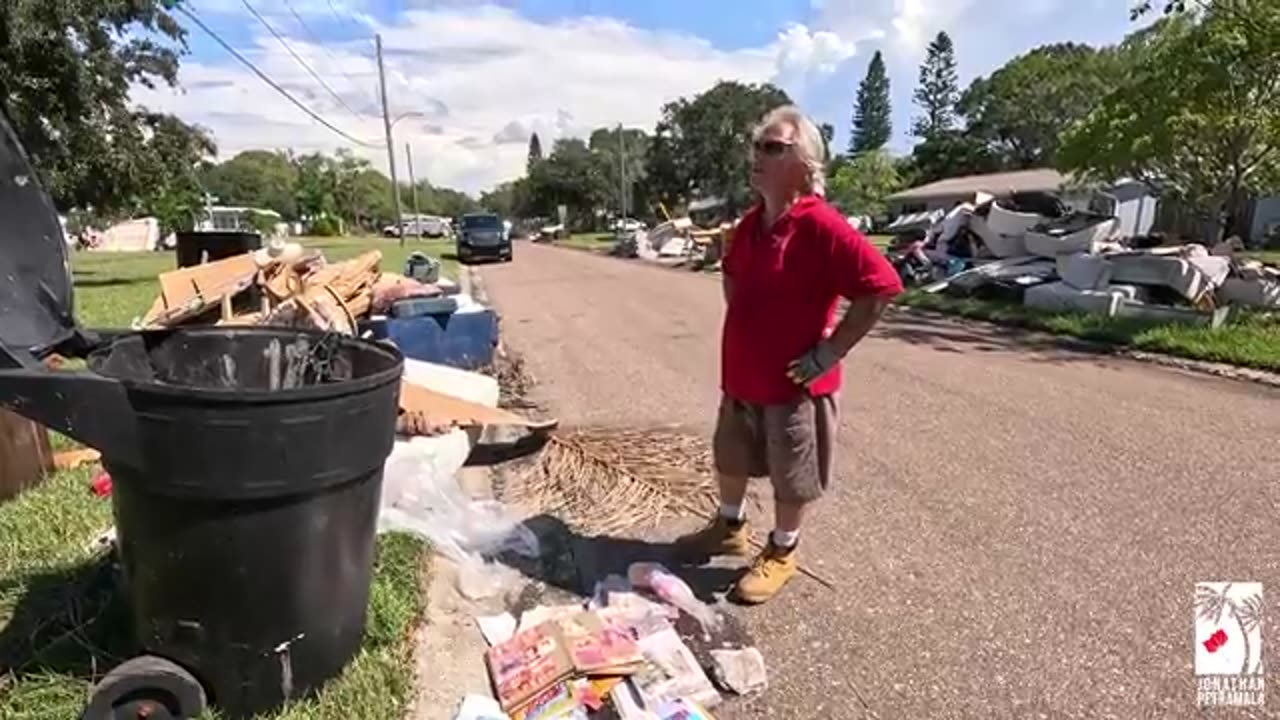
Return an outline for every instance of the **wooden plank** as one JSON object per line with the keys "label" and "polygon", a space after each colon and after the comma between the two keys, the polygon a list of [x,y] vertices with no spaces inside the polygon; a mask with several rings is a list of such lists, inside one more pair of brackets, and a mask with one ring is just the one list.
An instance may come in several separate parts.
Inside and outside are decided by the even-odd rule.
{"label": "wooden plank", "polygon": [[499,408],[495,408],[436,392],[407,381],[401,381],[400,410],[405,413],[414,413],[433,426],[477,427],[487,425],[502,425],[527,427],[532,430],[551,430],[559,424],[557,420],[535,421]]}
{"label": "wooden plank", "polygon": [[10,499],[24,490],[42,482],[46,472],[52,469],[52,457],[47,430],[41,425],[7,410],[0,409],[0,501]]}

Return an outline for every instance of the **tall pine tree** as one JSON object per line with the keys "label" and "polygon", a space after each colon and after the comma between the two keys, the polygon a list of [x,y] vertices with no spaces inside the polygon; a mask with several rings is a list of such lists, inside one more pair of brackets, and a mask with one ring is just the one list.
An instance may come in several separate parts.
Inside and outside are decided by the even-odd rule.
{"label": "tall pine tree", "polygon": [[865,152],[883,147],[890,139],[892,130],[891,117],[890,84],[881,52],[877,51],[871,60],[865,77],[860,84],[857,94],[849,153],[855,156]]}
{"label": "tall pine tree", "polygon": [[534,166],[543,159],[543,152],[539,136],[534,132],[531,136],[529,143],[527,165],[527,172],[531,173]]}
{"label": "tall pine tree", "polygon": [[939,138],[954,126],[956,104],[959,98],[959,84],[953,42],[945,32],[940,32],[928,48],[927,56],[920,69],[919,84],[914,94],[914,100],[923,112],[914,120],[913,133],[923,139]]}

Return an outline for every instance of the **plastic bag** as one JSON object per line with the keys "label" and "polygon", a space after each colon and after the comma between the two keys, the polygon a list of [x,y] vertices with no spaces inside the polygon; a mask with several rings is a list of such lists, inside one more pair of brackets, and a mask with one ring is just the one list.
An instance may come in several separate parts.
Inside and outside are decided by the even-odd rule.
{"label": "plastic bag", "polygon": [[457,482],[457,474],[471,450],[466,432],[456,430],[437,437],[420,437],[397,441],[385,465],[378,527],[380,531],[398,530],[412,533],[429,541],[435,550],[458,565],[458,589],[471,598],[487,597],[497,593],[517,574],[485,558],[509,551],[531,558],[539,556],[539,544],[535,535],[498,502],[473,500],[462,491]]}
{"label": "plastic bag", "polygon": [[649,562],[638,562],[630,565],[628,569],[628,579],[635,588],[647,588],[665,602],[688,614],[697,620],[705,632],[715,632],[721,628],[721,619],[712,607],[698,600],[691,588],[679,577],[671,573],[662,564]]}

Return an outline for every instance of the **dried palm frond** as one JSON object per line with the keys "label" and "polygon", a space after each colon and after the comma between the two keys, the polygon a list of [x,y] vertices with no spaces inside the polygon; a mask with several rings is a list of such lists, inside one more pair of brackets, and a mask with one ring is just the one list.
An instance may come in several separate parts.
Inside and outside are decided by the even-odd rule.
{"label": "dried palm frond", "polygon": [[576,531],[593,534],[609,534],[640,527],[654,527],[667,516],[709,513],[715,506],[717,494],[713,477],[710,451],[703,439],[667,430],[585,430],[552,437],[530,470],[507,485],[506,498],[557,516]]}

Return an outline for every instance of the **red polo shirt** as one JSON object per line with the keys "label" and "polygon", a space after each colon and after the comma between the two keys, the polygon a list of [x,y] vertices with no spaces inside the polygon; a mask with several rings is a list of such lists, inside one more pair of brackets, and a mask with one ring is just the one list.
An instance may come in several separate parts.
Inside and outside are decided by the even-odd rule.
{"label": "red polo shirt", "polygon": [[[802,389],[786,376],[787,365],[805,354],[834,329],[838,298],[893,297],[904,290],[898,275],[890,263],[834,208],[815,195],[800,199],[769,228],[761,228],[762,205],[749,210],[738,225],[722,264],[723,271],[732,281],[732,291],[727,308],[722,337],[722,390],[733,399],[759,404],[781,404],[793,400]],[[842,382],[839,364],[809,387],[810,394],[817,397],[838,391]]]}

